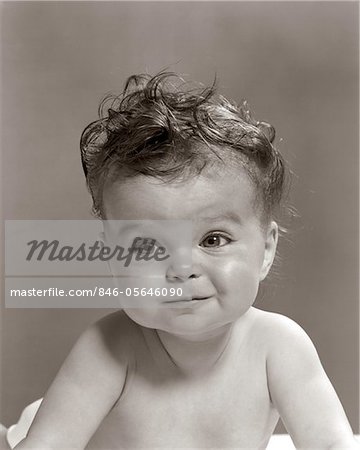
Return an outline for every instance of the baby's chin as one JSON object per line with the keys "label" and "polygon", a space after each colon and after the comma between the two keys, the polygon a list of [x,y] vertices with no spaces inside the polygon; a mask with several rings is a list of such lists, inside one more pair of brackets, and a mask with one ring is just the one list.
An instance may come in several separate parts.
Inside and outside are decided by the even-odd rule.
{"label": "baby's chin", "polygon": [[123,310],[129,318],[139,325],[147,328],[160,330],[174,335],[191,336],[199,336],[223,327],[234,322],[239,318],[235,315],[218,317],[212,317],[208,314],[194,314],[177,311],[173,311],[165,309],[158,309],[150,308],[146,309],[134,308],[127,308]]}

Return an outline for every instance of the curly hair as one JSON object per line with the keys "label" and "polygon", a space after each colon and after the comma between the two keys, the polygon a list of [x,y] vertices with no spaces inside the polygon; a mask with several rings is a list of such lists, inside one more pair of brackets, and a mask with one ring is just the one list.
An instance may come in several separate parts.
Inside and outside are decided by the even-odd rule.
{"label": "curly hair", "polygon": [[216,94],[216,79],[210,87],[193,87],[176,74],[169,72],[162,72],[152,77],[146,74],[129,76],[121,96],[107,96],[101,103],[99,109],[99,119],[89,124],[82,133],[80,145],[82,162],[88,188],[93,198],[93,214],[104,219],[103,200],[104,181],[121,176],[125,178],[141,174],[171,181],[186,176],[199,174],[210,163],[234,164],[240,162],[256,186],[257,197],[261,200],[262,210],[268,220],[280,204],[284,191],[286,169],[284,159],[272,144],[275,137],[275,130],[270,124],[254,120],[245,101],[239,106]]}

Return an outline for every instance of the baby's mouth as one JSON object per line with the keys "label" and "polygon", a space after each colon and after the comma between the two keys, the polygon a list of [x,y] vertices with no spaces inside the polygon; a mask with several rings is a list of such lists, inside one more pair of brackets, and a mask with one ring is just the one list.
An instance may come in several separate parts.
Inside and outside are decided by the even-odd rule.
{"label": "baby's mouth", "polygon": [[208,300],[211,296],[202,297],[198,296],[188,299],[181,299],[164,301],[163,303],[169,304],[170,303],[177,303],[194,302],[199,301]]}

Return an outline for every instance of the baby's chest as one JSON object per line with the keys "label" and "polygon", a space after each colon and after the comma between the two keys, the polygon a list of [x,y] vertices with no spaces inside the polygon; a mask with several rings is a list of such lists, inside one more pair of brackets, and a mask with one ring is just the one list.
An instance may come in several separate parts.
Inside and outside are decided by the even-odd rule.
{"label": "baby's chest", "polygon": [[[104,421],[93,438],[100,447],[102,441],[106,441],[109,447],[120,444],[125,448],[138,448],[161,447],[169,449],[175,447],[193,448],[208,447],[241,447],[242,442],[256,446],[267,434],[267,429],[272,427],[275,420],[268,395],[265,369],[254,375],[240,370],[232,370],[218,377],[207,377],[205,373],[203,378],[194,383],[187,380],[172,379],[165,377],[154,378],[154,374],[138,375],[132,379],[124,396]],[[115,440],[110,442],[110,437]]]}

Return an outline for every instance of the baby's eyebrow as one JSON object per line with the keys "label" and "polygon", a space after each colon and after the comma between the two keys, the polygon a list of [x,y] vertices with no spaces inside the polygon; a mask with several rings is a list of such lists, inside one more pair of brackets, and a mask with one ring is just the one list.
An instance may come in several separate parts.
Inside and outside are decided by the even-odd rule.
{"label": "baby's eyebrow", "polygon": [[143,223],[143,221],[119,221],[120,222],[117,227],[116,224],[111,226],[109,230],[111,234],[112,233],[117,236],[127,232],[130,231],[135,232],[135,231],[152,233],[154,231],[153,227],[149,226],[149,223]]}
{"label": "baby's eyebrow", "polygon": [[203,216],[198,218],[197,220],[202,221],[229,221],[239,223],[241,223],[241,217],[237,214],[233,212],[227,212],[225,213],[220,214],[213,216]]}

